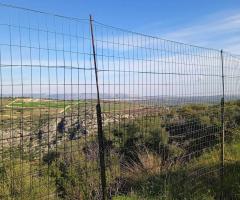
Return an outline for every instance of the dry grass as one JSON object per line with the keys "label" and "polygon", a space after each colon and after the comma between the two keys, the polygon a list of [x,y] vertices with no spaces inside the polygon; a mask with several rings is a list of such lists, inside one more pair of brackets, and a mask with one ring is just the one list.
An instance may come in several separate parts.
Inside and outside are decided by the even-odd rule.
{"label": "dry grass", "polygon": [[160,173],[163,169],[162,168],[162,162],[160,156],[155,153],[153,153],[146,149],[139,151],[138,156],[140,162],[133,162],[130,164],[125,164],[122,172],[124,177],[133,180],[138,180],[147,175],[147,176],[156,175]]}

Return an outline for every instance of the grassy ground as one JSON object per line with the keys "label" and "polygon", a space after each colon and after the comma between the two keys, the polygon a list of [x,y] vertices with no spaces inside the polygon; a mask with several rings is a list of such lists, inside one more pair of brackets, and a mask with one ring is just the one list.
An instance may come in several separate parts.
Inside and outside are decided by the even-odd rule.
{"label": "grassy ground", "polygon": [[[111,152],[106,156],[107,176],[107,184],[112,190],[116,189],[115,185],[118,179],[125,184],[118,187],[117,196],[112,198],[116,200],[133,200],[137,199],[156,200],[166,199],[193,200],[211,200],[218,199],[221,191],[228,195],[225,199],[240,199],[237,195],[240,193],[240,143],[235,140],[231,143],[226,143],[225,164],[225,174],[223,188],[220,188],[219,172],[220,148],[218,145],[212,146],[202,154],[184,163],[176,162],[166,165],[162,164],[161,156],[157,152],[140,150],[138,153],[142,165],[137,164],[132,166],[128,166],[127,170],[121,168],[120,161],[122,157],[120,154],[124,143],[118,135],[113,133],[113,129],[109,127],[105,127],[105,137],[112,142],[108,146],[114,145],[114,147],[109,148]],[[16,152],[11,152],[13,148],[7,152],[2,153],[4,162],[0,163],[0,194],[0,198],[9,197],[18,199],[24,196],[28,199],[36,199],[40,196],[54,198],[54,194],[62,195],[67,194],[61,199],[92,199],[96,199],[99,191],[99,173],[98,169],[99,163],[97,138],[95,134],[89,135],[81,135],[80,139],[74,140],[70,140],[67,133],[61,136],[61,144],[55,144],[54,149],[50,149],[50,152],[45,152],[41,154],[41,148],[47,148],[47,146],[39,141],[34,153],[32,147],[25,147],[30,152],[24,152],[19,148]],[[151,142],[154,144],[154,138],[148,137],[154,134],[153,130],[158,130],[157,134],[163,135],[163,127],[167,122],[171,124],[178,120],[184,115],[192,117],[192,115],[198,116],[202,122],[202,126],[211,124],[216,119],[204,118],[208,110],[211,113],[206,107],[200,109],[196,108],[185,108],[179,111],[176,109],[168,110],[162,108],[160,118],[158,115],[148,116],[154,111],[149,108],[147,112],[142,114],[143,116],[138,115],[138,119],[127,119],[129,122],[128,126],[118,127],[120,133],[126,136],[125,140],[132,135],[133,140],[128,140],[132,142],[136,141],[135,136],[142,139],[138,142],[145,145]],[[14,122],[13,117],[17,117],[15,122],[19,122],[23,114],[26,118],[22,121],[26,122],[27,116],[35,117],[36,121],[39,120],[39,112],[41,109],[42,114],[56,116],[62,109],[69,108],[66,113],[70,113],[76,109],[78,105],[85,106],[87,102],[65,102],[65,107],[61,100],[58,105],[55,101],[34,101],[30,99],[10,100],[6,99],[4,108],[9,106],[11,121]],[[104,112],[121,112],[129,109],[132,111],[141,107],[141,105],[123,102],[119,102],[115,104],[111,102],[106,102],[101,105]],[[132,143],[126,143],[125,146],[129,149]],[[96,102],[88,102],[94,108]],[[163,143],[164,138],[160,137]],[[200,110],[204,110],[202,115]],[[23,159],[20,157],[25,154]],[[180,156],[183,155],[180,150]],[[14,107],[13,111],[10,107]]]}
{"label": "grassy ground", "polygon": [[[220,186],[219,173],[219,157],[220,155],[219,148],[215,148],[213,151],[205,152],[202,156],[191,161],[187,166],[176,166],[173,171],[168,172],[169,179],[166,185],[163,185],[164,177],[167,174],[161,173],[157,173],[139,174],[133,178],[132,176],[130,184],[132,188],[131,194],[118,196],[112,199],[117,200],[131,200],[142,199],[151,200],[166,199],[207,200],[211,200],[220,199],[219,195],[223,191],[225,195],[224,200],[236,200],[240,199],[240,141],[235,143],[226,145],[225,158],[224,178],[223,187]],[[201,169],[205,169],[209,173],[204,173],[193,176],[194,172]],[[186,181],[186,179],[190,180],[191,177],[194,181]],[[162,190],[166,187],[164,191]]]}
{"label": "grassy ground", "polygon": [[82,107],[84,105],[89,103],[90,102],[80,101],[69,101],[57,100],[59,101],[53,100],[40,99],[22,98],[3,98],[2,101],[0,108],[1,108],[0,113],[0,118],[2,122],[3,127],[4,126],[6,122],[10,120],[16,122],[15,124],[17,124],[20,120],[24,120],[24,122],[33,121],[39,121],[39,119],[44,119],[49,117],[51,119],[64,112],[64,111],[67,112],[67,110],[74,107],[74,110],[78,106]]}
{"label": "grassy ground", "polygon": [[28,98],[24,99],[24,98],[22,99],[16,99],[14,100],[10,103],[6,105],[6,107],[20,109],[33,108],[31,109],[49,108],[49,109],[53,108],[64,109],[69,106],[72,105],[78,104],[83,102],[76,101],[72,101],[54,100],[36,99],[32,99]]}

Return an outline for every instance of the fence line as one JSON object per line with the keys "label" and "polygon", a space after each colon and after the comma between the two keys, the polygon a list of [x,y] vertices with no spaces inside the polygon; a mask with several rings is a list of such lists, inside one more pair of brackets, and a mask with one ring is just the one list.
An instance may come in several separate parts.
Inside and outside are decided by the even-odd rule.
{"label": "fence line", "polygon": [[240,110],[238,86],[240,60],[238,56],[222,51],[167,40],[106,25],[93,20],[78,19],[0,4],[0,79],[1,89],[0,132],[1,136],[0,191],[0,199],[110,199],[123,195],[140,195],[135,198],[172,199],[237,198],[238,189],[234,188],[229,189],[230,193],[225,189],[225,177],[233,177],[232,170],[237,170],[237,157],[229,153],[238,140],[240,127],[238,110]]}
{"label": "fence line", "polygon": [[[224,171],[224,146],[225,132],[224,115],[224,107],[225,99],[224,76],[224,65],[223,56],[223,52],[221,49],[221,55],[222,71],[222,92],[221,109],[221,121],[222,131],[221,148],[221,186],[223,192]],[[222,191],[221,198],[223,199],[224,195]]]}

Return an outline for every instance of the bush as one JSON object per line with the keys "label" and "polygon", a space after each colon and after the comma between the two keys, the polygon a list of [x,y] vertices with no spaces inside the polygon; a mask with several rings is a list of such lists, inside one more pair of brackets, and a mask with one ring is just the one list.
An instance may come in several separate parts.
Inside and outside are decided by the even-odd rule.
{"label": "bush", "polygon": [[60,153],[55,151],[54,151],[50,151],[44,155],[42,159],[44,163],[48,164],[52,164],[52,162],[56,160],[58,157],[59,159]]}
{"label": "bush", "polygon": [[148,135],[145,141],[145,143],[148,148],[157,152],[161,149],[165,148],[168,145],[169,141],[169,133],[163,128],[156,128],[154,129],[149,131]]}

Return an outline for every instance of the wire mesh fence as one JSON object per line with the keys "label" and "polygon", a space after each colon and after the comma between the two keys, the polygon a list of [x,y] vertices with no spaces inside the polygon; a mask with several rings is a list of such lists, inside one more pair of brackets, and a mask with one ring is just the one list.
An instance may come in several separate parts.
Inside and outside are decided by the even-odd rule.
{"label": "wire mesh fence", "polygon": [[0,27],[1,37],[0,48],[1,92],[1,163],[3,170],[0,196],[4,199],[49,199],[60,198],[79,199],[86,198],[93,199],[92,195],[99,196],[99,182],[97,153],[93,152],[89,153],[88,144],[91,140],[95,144],[94,134],[96,130],[95,113],[96,91],[95,78],[91,62],[91,40],[88,20],[83,20],[51,15],[46,13],[10,7],[1,6],[1,23]]}
{"label": "wire mesh fence", "polygon": [[[238,188],[238,181],[239,177],[238,173],[239,169],[239,157],[240,159],[239,150],[239,117],[238,119],[239,113],[239,74],[240,58],[239,56],[224,52],[223,55],[224,71],[225,105],[224,120],[225,132],[224,143],[225,147],[224,152],[224,163],[225,161],[224,168],[223,183],[223,187],[229,188],[229,191],[224,191],[226,199],[240,199],[240,192]],[[234,177],[234,184],[229,184],[229,180]]]}
{"label": "wire mesh fence", "polygon": [[115,181],[115,177],[120,177],[118,186],[114,185],[110,190],[114,194],[123,188],[125,192],[132,187],[126,188],[120,184],[129,184],[134,186],[136,190],[141,190],[142,184],[149,184],[143,188],[151,188],[152,182],[151,177],[159,176],[156,184],[158,188],[154,188],[150,191],[161,197],[170,198],[168,193],[171,189],[174,194],[173,199],[179,199],[188,198],[184,195],[189,194],[189,200],[197,196],[202,199],[200,194],[204,194],[212,180],[207,180],[203,183],[201,178],[199,182],[196,178],[202,176],[208,177],[211,172],[218,179],[221,166],[217,163],[211,167],[208,165],[204,166],[202,162],[190,163],[195,158],[213,148],[220,154],[221,135],[222,131],[221,120],[222,76],[221,55],[219,51],[187,45],[131,32],[104,25],[96,22],[94,32],[96,36],[98,68],[100,91],[102,95],[103,119],[106,141],[112,146],[106,157],[111,176],[107,177],[110,185]]}
{"label": "wire mesh fence", "polygon": [[0,199],[113,199],[122,196],[132,196],[138,199],[205,199],[210,198],[221,199],[238,198],[239,185],[228,185],[231,176],[237,184],[239,165],[239,113],[240,109],[238,89],[238,77],[239,57],[222,51],[194,46],[149,36],[105,25],[96,21],[72,18],[0,4],[0,78],[1,92],[0,129],[1,133],[0,192]]}

